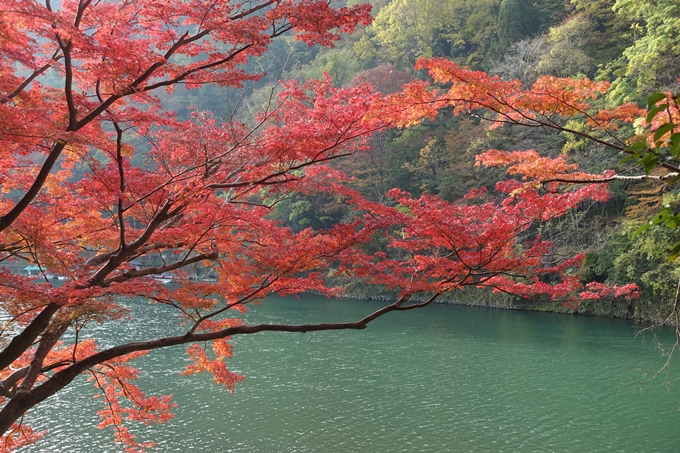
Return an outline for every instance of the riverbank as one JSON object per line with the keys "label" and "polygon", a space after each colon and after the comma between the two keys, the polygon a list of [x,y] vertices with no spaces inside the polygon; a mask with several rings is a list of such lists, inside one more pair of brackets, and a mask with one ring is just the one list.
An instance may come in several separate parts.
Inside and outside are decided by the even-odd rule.
{"label": "riverbank", "polygon": [[[650,324],[658,324],[666,320],[672,309],[672,304],[643,295],[640,299],[634,300],[619,298],[605,298],[598,300],[587,300],[581,301],[578,307],[566,306],[561,302],[546,300],[523,299],[504,293],[495,293],[486,289],[468,287],[463,290],[454,291],[440,296],[434,303],[439,304],[465,306],[506,310],[515,310],[545,312],[572,315],[590,316],[595,317],[632,320]],[[399,294],[379,288],[356,284],[351,284],[346,287],[346,292],[344,297],[353,299],[390,301],[395,299]],[[412,301],[425,301],[429,295],[412,296]]]}

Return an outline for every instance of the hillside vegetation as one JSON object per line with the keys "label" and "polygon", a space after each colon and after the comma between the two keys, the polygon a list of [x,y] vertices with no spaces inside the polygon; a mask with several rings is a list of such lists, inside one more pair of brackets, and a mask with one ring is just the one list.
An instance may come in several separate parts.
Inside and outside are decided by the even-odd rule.
{"label": "hillside vegetation", "polygon": [[[680,6],[673,0],[440,0],[372,0],[374,22],[357,33],[345,36],[334,48],[315,48],[291,39],[279,40],[268,53],[250,62],[251,70],[266,71],[265,77],[240,91],[223,91],[216,87],[176,93],[166,101],[167,107],[188,113],[190,104],[219,116],[244,118],[263,107],[272,98],[271,83],[279,80],[321,78],[327,73],[337,87],[369,83],[384,95],[398,91],[404,83],[428,76],[413,68],[419,57],[445,57],[470,68],[496,74],[506,80],[517,79],[528,87],[540,76],[600,79],[612,83],[608,94],[598,101],[604,109],[632,100],[642,106],[650,93],[680,91]],[[533,148],[553,157],[564,153],[587,173],[600,173],[604,169],[618,167],[622,156],[596,143],[560,131],[509,126],[489,130],[487,122],[475,115],[455,116],[444,110],[436,119],[410,128],[381,132],[372,137],[370,149],[335,165],[354,178],[353,186],[370,200],[391,203],[386,194],[393,186],[417,196],[428,192],[453,202],[472,190],[486,187],[492,192],[497,181],[507,178],[503,170],[475,166],[475,156],[490,149],[520,150]],[[543,225],[538,232],[553,242],[555,257],[586,251],[579,275],[583,282],[594,281],[609,284],[637,283],[643,296],[637,300],[605,300],[580,304],[581,313],[656,321],[665,319],[674,302],[680,270],[677,261],[669,260],[669,251],[679,239],[677,230],[653,227],[638,235],[634,233],[664,205],[675,206],[680,196],[676,187],[647,182],[618,181],[610,184],[611,200],[586,204],[566,217]],[[347,207],[328,194],[289,198],[278,203],[270,216],[296,229],[326,229],[347,217]],[[505,307],[569,311],[553,301],[521,300],[507,295],[469,290],[447,296],[449,301]],[[386,293],[348,283],[349,295],[383,297]],[[640,131],[631,128],[616,131],[618,137],[631,138]],[[573,122],[571,129],[586,128],[584,123]]]}

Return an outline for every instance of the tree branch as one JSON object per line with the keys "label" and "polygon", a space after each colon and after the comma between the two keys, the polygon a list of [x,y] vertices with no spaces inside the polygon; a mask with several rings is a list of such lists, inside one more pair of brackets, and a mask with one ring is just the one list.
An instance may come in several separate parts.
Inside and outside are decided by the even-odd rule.
{"label": "tree branch", "polygon": [[20,334],[13,338],[9,345],[0,353],[0,369],[4,369],[7,367],[30,347],[39,335],[43,333],[48,326],[52,317],[60,307],[57,303],[51,303],[46,306]]}
{"label": "tree branch", "polygon": [[[37,69],[30,75],[12,92],[8,95],[0,99],[0,103],[6,103],[8,102],[19,94],[36,78],[41,74],[48,69],[52,67],[52,63],[48,63]],[[55,60],[58,58],[54,58]]]}
{"label": "tree branch", "polygon": [[[128,257],[137,257],[146,253],[152,250],[156,250],[174,248],[182,247],[187,244],[182,243],[170,244],[159,243],[155,243],[147,246],[141,247],[136,250],[134,255]],[[113,251],[107,252],[93,256],[86,261],[85,265],[89,266],[93,266],[104,263],[114,255],[120,251],[118,249]]]}
{"label": "tree branch", "polygon": [[432,303],[441,293],[436,293],[425,302],[404,306],[410,295],[403,296],[393,303],[378,310],[355,322],[293,325],[283,324],[262,324],[250,326],[246,325],[231,327],[216,332],[204,333],[189,333],[185,335],[159,338],[152,340],[128,343],[105,350],[93,355],[57,372],[46,381],[27,393],[18,395],[10,400],[0,412],[0,436],[10,429],[12,424],[17,420],[28,410],[61,390],[80,374],[95,366],[116,358],[138,351],[146,351],[178,345],[215,340],[237,335],[250,334],[268,331],[305,333],[309,332],[333,330],[364,330],[370,322],[392,311],[404,311],[423,307]]}
{"label": "tree branch", "polygon": [[127,245],[127,247],[118,249],[115,254],[111,255],[107,263],[92,276],[83,287],[101,286],[107,276],[129,257],[134,251],[143,246],[150,238],[154,232],[162,222],[178,214],[183,209],[179,207],[171,210],[172,204],[172,200],[168,200],[155,215],[149,223],[143,233],[135,240]]}
{"label": "tree branch", "polygon": [[56,343],[66,331],[68,327],[68,324],[64,324],[54,331],[49,331],[44,334],[43,335],[26,373],[22,383],[19,388],[17,393],[25,393],[30,391],[39,375],[41,373],[43,361]]}
{"label": "tree branch", "polygon": [[282,184],[299,180],[301,178],[291,178],[280,180],[270,181],[270,179],[286,175],[290,172],[304,168],[321,162],[330,161],[341,157],[350,156],[352,153],[344,153],[311,160],[296,165],[292,165],[286,169],[269,175],[259,180],[229,183],[213,183],[206,186],[209,189],[246,187],[257,186]]}
{"label": "tree branch", "polygon": [[636,181],[647,180],[664,181],[678,177],[680,174],[676,172],[672,172],[665,175],[636,175],[632,176],[620,175],[615,175],[608,177],[584,179],[553,178],[541,181],[542,186],[543,185],[555,182],[574,184],[580,184],[603,183],[620,180],[627,181]]}
{"label": "tree branch", "polygon": [[125,271],[114,277],[108,279],[102,280],[99,286],[105,287],[110,285],[111,283],[122,282],[132,279],[152,275],[156,275],[182,268],[194,263],[218,258],[218,252],[214,252],[209,254],[201,254],[173,263],[164,266],[144,268]]}
{"label": "tree branch", "polygon": [[19,201],[7,214],[0,216],[0,232],[9,227],[30,204],[40,191],[44,183],[51,172],[53,167],[67,143],[65,140],[60,140],[54,143],[48,156],[41,168],[33,183],[29,189]]}

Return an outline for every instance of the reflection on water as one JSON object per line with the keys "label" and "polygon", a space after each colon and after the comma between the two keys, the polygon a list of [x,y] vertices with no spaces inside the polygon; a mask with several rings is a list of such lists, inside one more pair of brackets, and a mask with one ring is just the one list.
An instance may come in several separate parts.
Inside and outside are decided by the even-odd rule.
{"label": "reflection on water", "polygon": [[[153,392],[174,395],[177,403],[176,418],[166,425],[134,428],[139,440],[156,440],[159,452],[539,452],[680,452],[680,437],[675,433],[680,419],[680,394],[656,381],[641,388],[632,385],[638,368],[656,369],[664,362],[650,340],[634,339],[635,327],[627,322],[536,313],[499,311],[448,306],[433,306],[422,310],[391,314],[361,331],[342,331],[301,334],[264,333],[234,338],[235,356],[228,365],[247,376],[232,395],[210,383],[207,376],[185,378],[178,376],[186,361],[183,347],[155,352],[142,360],[142,386]],[[119,452],[110,432],[96,429],[99,400],[93,400],[94,389],[84,379],[31,413],[30,422],[38,429],[49,429],[49,435],[40,443],[22,450],[28,452]],[[334,301],[313,297],[270,301],[249,311],[249,322],[302,323],[355,320],[379,307],[376,302]],[[133,324],[121,324],[115,338],[160,335],[169,323],[162,306],[131,304],[143,317]],[[103,328],[100,335],[113,335]]]}

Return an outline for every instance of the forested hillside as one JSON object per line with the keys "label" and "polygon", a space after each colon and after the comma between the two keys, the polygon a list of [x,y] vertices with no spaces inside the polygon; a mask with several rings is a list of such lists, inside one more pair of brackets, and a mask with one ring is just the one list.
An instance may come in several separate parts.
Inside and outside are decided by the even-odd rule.
{"label": "forested hillside", "polygon": [[[677,92],[680,87],[680,8],[673,0],[542,0],[534,3],[527,0],[373,0],[373,24],[343,38],[334,48],[315,48],[291,39],[278,41],[268,53],[250,63],[254,69],[267,71],[265,78],[238,92],[221,93],[215,88],[205,88],[169,98],[167,106],[178,109],[192,104],[221,116],[235,115],[243,119],[266,104],[272,95],[270,85],[277,80],[323,78],[326,72],[337,86],[354,86],[367,81],[383,94],[391,94],[413,79],[427,79],[426,72],[413,69],[418,57],[444,57],[465,66],[501,76],[505,80],[518,79],[528,88],[540,75],[610,81],[611,89],[596,104],[603,109],[631,101],[643,106],[648,95],[658,91]],[[617,168],[623,155],[577,135],[549,129],[508,126],[490,130],[488,122],[476,115],[456,115],[444,110],[435,119],[412,127],[378,133],[371,138],[370,148],[336,165],[355,179],[352,185],[370,200],[390,203],[386,192],[396,186],[416,196],[429,192],[452,202],[481,187],[492,188],[506,176],[504,170],[475,166],[475,156],[490,149],[517,150],[534,149],[551,156],[566,155],[588,173],[598,173],[607,168]],[[675,187],[647,181],[618,181],[610,184],[611,200],[582,206],[566,217],[541,226],[540,233],[555,243],[554,255],[587,252],[579,274],[583,282],[595,281],[609,284],[634,282],[643,290],[639,300],[611,300],[581,303],[580,312],[652,320],[664,319],[674,300],[679,274],[678,263],[668,259],[670,248],[679,240],[677,231],[665,228],[652,228],[637,236],[633,233],[663,205],[676,205],[679,196]],[[278,203],[271,216],[296,229],[326,229],[349,215],[341,200],[322,194],[287,199]],[[459,302],[561,310],[559,302],[520,300],[507,295],[468,291],[448,296]],[[611,133],[624,142],[640,132],[629,126]],[[373,296],[374,288],[350,288],[350,294]],[[585,121],[571,120],[571,129],[586,130]]]}
{"label": "forested hillside", "polygon": [[[426,78],[426,74],[413,69],[419,57],[445,57],[463,65],[530,85],[541,75],[611,81],[611,89],[599,104],[608,108],[629,100],[642,105],[649,94],[660,91],[677,92],[680,87],[680,7],[674,1],[628,0],[544,0],[536,3],[525,0],[373,1],[375,22],[361,32],[347,37],[335,48],[317,52],[298,45],[280,49],[275,58],[263,57],[263,61],[284,63],[273,76],[303,80],[327,72],[338,86],[369,81],[384,95],[395,91],[411,78]],[[569,133],[539,128],[506,127],[489,130],[487,122],[475,116],[453,116],[444,111],[434,120],[410,128],[385,132],[372,137],[372,149],[338,165],[356,179],[355,186],[368,198],[383,202],[389,188],[399,187],[415,195],[430,193],[452,201],[479,187],[491,188],[505,176],[504,171],[475,166],[475,156],[489,149],[537,149],[552,156],[565,154],[590,174],[617,167],[623,155]],[[679,273],[678,264],[668,259],[670,249],[679,239],[676,231],[660,228],[650,229],[636,236],[634,232],[662,206],[678,204],[678,190],[651,182],[618,182],[609,185],[613,197],[606,203],[592,203],[559,220],[543,226],[540,232],[555,243],[555,255],[587,251],[579,274],[583,282],[621,283],[634,282],[642,289],[640,300],[612,300],[581,303],[580,312],[652,320],[664,319],[674,301]],[[326,228],[343,217],[343,206],[328,197],[290,199],[278,206],[274,216],[296,227]],[[559,304],[515,299],[510,296],[469,291],[455,296],[458,302],[560,310]],[[630,128],[615,132],[622,141],[638,132]],[[262,102],[266,94],[256,92],[249,97],[249,103]],[[571,128],[585,130],[586,124],[570,124]]]}

